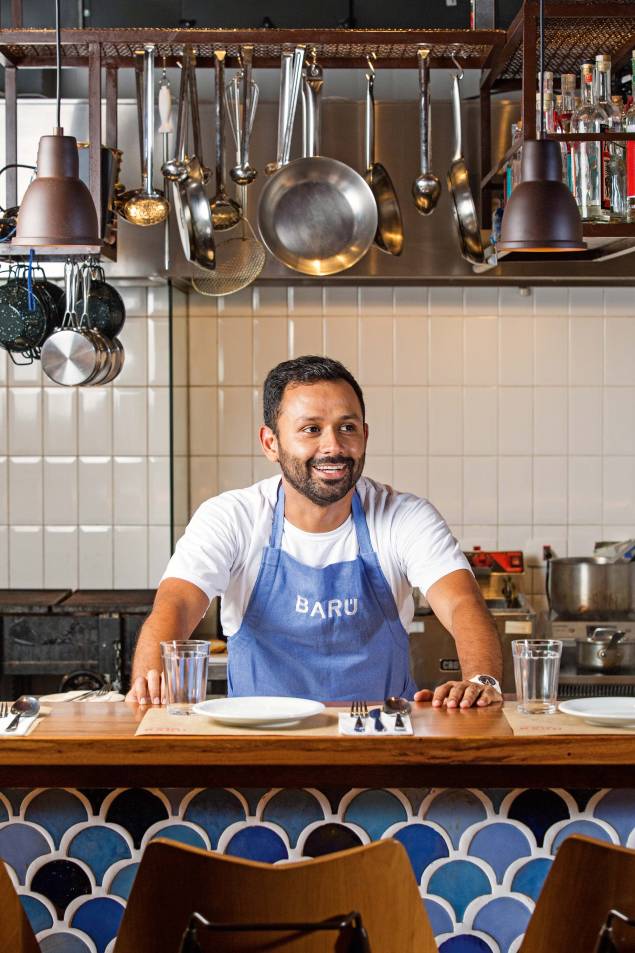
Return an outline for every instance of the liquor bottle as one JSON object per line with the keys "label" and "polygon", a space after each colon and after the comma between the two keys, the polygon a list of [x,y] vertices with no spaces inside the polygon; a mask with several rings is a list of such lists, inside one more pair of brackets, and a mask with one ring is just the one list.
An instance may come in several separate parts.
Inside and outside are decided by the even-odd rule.
{"label": "liquor bottle", "polygon": [[[602,207],[601,172],[601,145],[599,141],[577,141],[574,148],[573,165],[573,176],[575,188],[575,196],[583,221],[606,221],[608,217],[603,215]],[[594,102],[593,77],[593,64],[587,63],[581,66],[581,105],[572,118],[572,131],[589,134],[599,134],[608,122],[607,114]]]}
{"label": "liquor bottle", "polygon": [[[626,142],[627,148],[627,221],[630,223],[635,223],[635,140]],[[635,133],[635,50],[633,50],[632,57],[632,102],[627,111],[625,118],[625,130],[631,133]]]}
{"label": "liquor bottle", "polygon": [[[611,188],[611,220],[625,222],[627,218],[626,143],[624,141],[614,141],[612,145],[613,156],[609,165]],[[624,104],[621,95],[612,95],[611,99],[614,109],[614,114],[619,116],[619,128],[615,131],[625,131],[625,119]]]}
{"label": "liquor bottle", "polygon": [[[606,123],[602,125],[602,133],[622,130],[621,112],[614,105],[611,100],[611,57],[603,54],[598,54],[595,59],[594,83],[595,91],[595,100],[598,106],[603,109],[606,114]],[[602,208],[607,217],[611,218],[611,200],[612,186],[609,165],[617,165],[610,162],[615,153],[615,144],[604,140],[601,144],[601,168]]]}
{"label": "liquor bottle", "polygon": [[561,95],[562,99],[561,108],[558,114],[561,127],[564,133],[571,131],[571,120],[576,108],[575,98],[576,88],[576,75],[572,73],[566,73],[561,75]]}
{"label": "liquor bottle", "polygon": [[[544,133],[555,133],[554,110],[553,93],[545,91],[544,96]],[[541,128],[540,119],[541,95],[539,91],[536,95],[536,128],[539,132]]]}

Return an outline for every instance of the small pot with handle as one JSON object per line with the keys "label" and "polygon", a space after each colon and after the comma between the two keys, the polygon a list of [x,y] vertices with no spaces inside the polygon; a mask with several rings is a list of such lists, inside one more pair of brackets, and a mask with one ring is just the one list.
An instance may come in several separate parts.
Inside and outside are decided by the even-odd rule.
{"label": "small pot with handle", "polygon": [[579,670],[591,672],[614,672],[624,670],[632,671],[635,664],[635,641],[624,641],[625,632],[616,627],[608,626],[599,626],[591,630],[585,641],[577,641],[577,657]]}

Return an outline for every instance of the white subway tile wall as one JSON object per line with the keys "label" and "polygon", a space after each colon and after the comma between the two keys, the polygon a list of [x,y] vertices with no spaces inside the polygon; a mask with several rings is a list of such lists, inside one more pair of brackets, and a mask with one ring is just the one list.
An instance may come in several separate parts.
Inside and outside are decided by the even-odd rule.
{"label": "white subway tile wall", "polygon": [[[127,354],[124,370],[114,385],[92,388],[58,388],[42,375],[40,365],[16,368],[4,352],[0,352],[0,587],[95,588],[156,586],[170,554],[170,486],[168,301],[167,289],[123,284],[117,286],[126,304],[127,318],[121,337]],[[187,297],[175,289],[173,295],[175,313],[187,328]],[[177,354],[184,374],[187,370],[187,353]],[[188,407],[177,401],[181,410]]]}
{"label": "white subway tile wall", "polygon": [[[635,302],[630,289],[536,288],[522,295],[516,287],[360,288],[307,286],[253,288],[219,300],[174,292],[181,333],[174,336],[175,416],[181,423],[175,431],[175,514],[178,525],[208,496],[249,483],[276,472],[259,450],[263,378],[273,362],[306,353],[323,353],[341,359],[365,386],[371,435],[366,473],[433,500],[463,544],[523,549],[533,570],[530,587],[538,599],[543,595],[542,546],[550,543],[558,555],[589,553],[595,540],[635,536]],[[129,315],[126,327],[127,371],[112,387],[66,391],[43,382],[39,367],[17,369],[0,353],[0,586],[76,585],[101,587],[157,585],[169,554],[169,429],[168,298],[164,288],[122,287]]]}

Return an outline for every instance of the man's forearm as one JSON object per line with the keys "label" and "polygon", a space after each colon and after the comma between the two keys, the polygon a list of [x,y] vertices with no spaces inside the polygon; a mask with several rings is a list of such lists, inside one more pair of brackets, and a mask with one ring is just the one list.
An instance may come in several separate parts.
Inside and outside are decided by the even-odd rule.
{"label": "man's forearm", "polygon": [[191,634],[191,627],[188,618],[188,613],[177,604],[171,604],[165,599],[161,604],[155,606],[143,625],[138,640],[134,656],[132,676],[132,683],[139,676],[145,676],[147,672],[153,669],[158,670],[162,668],[160,649],[160,642],[176,639],[188,639]]}
{"label": "man's forearm", "polygon": [[502,656],[499,637],[493,620],[486,607],[474,599],[464,598],[457,603],[452,614],[452,633],[456,642],[463,678],[468,679],[476,674],[491,674],[500,681],[502,677]]}

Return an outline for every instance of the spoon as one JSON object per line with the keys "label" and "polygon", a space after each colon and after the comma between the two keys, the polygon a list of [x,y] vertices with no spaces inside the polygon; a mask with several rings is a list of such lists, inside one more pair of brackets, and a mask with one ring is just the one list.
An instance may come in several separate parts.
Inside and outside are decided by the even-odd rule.
{"label": "spoon", "polygon": [[228,196],[225,190],[224,177],[224,125],[225,113],[224,109],[225,87],[224,62],[226,51],[217,49],[214,53],[215,61],[216,96],[216,192],[210,203],[213,225],[216,230],[224,230],[232,228],[240,222],[241,208],[239,204]]}
{"label": "spoon", "polygon": [[18,726],[21,717],[30,718],[38,714],[40,707],[38,699],[33,696],[27,695],[22,695],[15,701],[10,710],[10,713],[16,716],[9,724],[6,728],[4,732],[11,732],[16,730]]}
{"label": "spoon", "polygon": [[386,730],[381,720],[381,709],[377,708],[369,710],[369,715],[374,721],[374,730],[377,732],[382,732]]}
{"label": "spoon", "polygon": [[411,709],[411,704],[407,699],[397,696],[390,696],[385,699],[383,706],[383,711],[388,714],[395,715],[399,714],[401,715],[410,713]]}
{"label": "spoon", "polygon": [[416,208],[422,214],[426,215],[432,213],[435,209],[441,193],[440,179],[429,170],[429,120],[430,108],[429,85],[429,65],[428,58],[431,50],[422,47],[418,51],[420,87],[420,174],[415,180],[412,187],[412,194]]}

